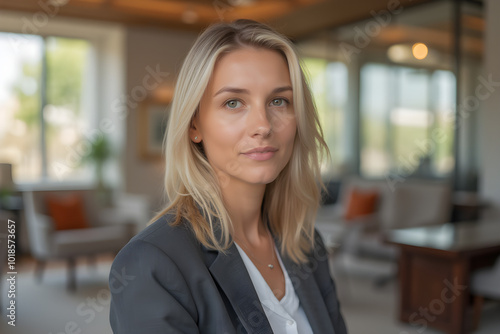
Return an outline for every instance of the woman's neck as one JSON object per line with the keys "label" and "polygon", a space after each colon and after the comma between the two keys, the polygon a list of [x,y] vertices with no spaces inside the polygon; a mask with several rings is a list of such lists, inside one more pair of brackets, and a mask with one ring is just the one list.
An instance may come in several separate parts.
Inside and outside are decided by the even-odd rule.
{"label": "woman's neck", "polygon": [[234,229],[232,235],[235,240],[241,240],[250,245],[259,245],[263,237],[266,238],[267,236],[266,228],[262,220],[261,209],[265,191],[267,185],[253,185],[232,180],[229,184],[222,188],[222,195],[232,221]]}

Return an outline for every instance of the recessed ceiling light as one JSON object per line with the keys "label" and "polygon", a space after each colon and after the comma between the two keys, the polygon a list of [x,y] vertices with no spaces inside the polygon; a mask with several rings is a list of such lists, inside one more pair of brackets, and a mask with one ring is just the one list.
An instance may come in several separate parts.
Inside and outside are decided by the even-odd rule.
{"label": "recessed ceiling light", "polygon": [[388,49],[387,54],[390,60],[394,62],[402,62],[406,61],[410,56],[411,58],[411,51],[408,45],[402,44],[395,44],[397,45],[393,45]]}
{"label": "recessed ceiling light", "polygon": [[419,60],[425,59],[427,57],[428,53],[428,47],[423,43],[414,43],[412,47],[412,53],[415,58]]}
{"label": "recessed ceiling light", "polygon": [[409,44],[405,43],[397,44],[390,46],[387,51],[387,55],[390,60],[394,62],[401,63],[412,63],[416,64],[421,61],[425,61],[426,63],[433,62],[437,61],[439,54],[435,50],[429,49],[424,43],[420,43]]}

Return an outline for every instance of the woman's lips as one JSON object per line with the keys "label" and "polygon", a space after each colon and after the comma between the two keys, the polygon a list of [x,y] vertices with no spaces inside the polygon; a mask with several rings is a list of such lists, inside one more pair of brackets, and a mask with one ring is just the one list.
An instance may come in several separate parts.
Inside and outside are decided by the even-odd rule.
{"label": "woman's lips", "polygon": [[253,160],[259,161],[263,161],[271,159],[279,149],[272,147],[258,147],[245,152],[244,155],[249,158]]}
{"label": "woman's lips", "polygon": [[245,156],[251,159],[259,161],[263,161],[271,159],[271,158],[275,155],[276,151],[269,151],[265,152],[260,152],[248,153],[244,153]]}

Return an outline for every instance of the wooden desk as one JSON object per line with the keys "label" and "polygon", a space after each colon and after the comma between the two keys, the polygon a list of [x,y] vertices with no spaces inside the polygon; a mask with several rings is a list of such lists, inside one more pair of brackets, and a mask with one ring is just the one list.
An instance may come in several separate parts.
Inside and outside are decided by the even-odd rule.
{"label": "wooden desk", "polygon": [[399,261],[400,305],[400,320],[411,324],[417,330],[432,327],[442,330],[450,334],[462,334],[471,331],[472,317],[467,314],[468,306],[470,302],[470,274],[473,270],[486,266],[491,265],[500,253],[500,222],[485,222],[465,222],[428,227],[393,230],[386,235],[386,242],[399,246],[401,250]]}

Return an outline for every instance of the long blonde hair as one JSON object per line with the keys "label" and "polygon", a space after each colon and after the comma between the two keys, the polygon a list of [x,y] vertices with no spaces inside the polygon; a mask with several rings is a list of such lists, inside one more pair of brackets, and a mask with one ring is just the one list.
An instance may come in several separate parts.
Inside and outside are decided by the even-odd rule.
{"label": "long blonde hair", "polygon": [[285,37],[264,24],[255,21],[241,19],[230,23],[218,23],[207,28],[198,38],[185,59],[179,74],[173,98],[167,134],[164,141],[166,162],[165,181],[166,194],[170,203],[151,220],[155,221],[167,213],[173,213],[176,218],[171,225],[178,225],[187,220],[199,242],[207,247],[224,252],[233,243],[230,234],[231,220],[223,202],[218,178],[204,154],[202,144],[194,144],[189,136],[189,128],[211,76],[216,62],[222,55],[246,46],[275,50],[284,56],[288,65],[293,92],[297,130],[291,159],[275,180],[266,186],[262,209],[263,217],[267,218],[271,231],[279,238],[281,245],[281,252],[297,263],[304,262],[307,254],[314,245],[314,222],[320,199],[320,188],[322,184],[320,172],[320,159],[328,152],[311,95],[302,71],[299,58],[293,44]]}

